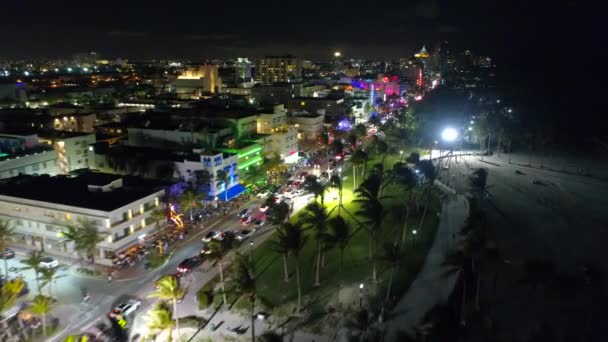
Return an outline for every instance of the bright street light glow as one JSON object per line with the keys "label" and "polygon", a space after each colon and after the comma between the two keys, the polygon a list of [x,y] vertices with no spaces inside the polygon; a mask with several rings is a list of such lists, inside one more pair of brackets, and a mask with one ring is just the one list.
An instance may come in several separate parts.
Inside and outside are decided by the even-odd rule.
{"label": "bright street light glow", "polygon": [[359,286],[360,289],[363,289],[364,288],[364,284],[362,282]]}
{"label": "bright street light glow", "polygon": [[341,52],[337,51],[335,52],[334,53],[335,58],[336,57],[340,57],[341,56]]}
{"label": "bright street light glow", "polygon": [[455,129],[451,128],[445,128],[442,132],[442,139],[447,142],[451,142],[457,139],[458,135],[458,133]]}

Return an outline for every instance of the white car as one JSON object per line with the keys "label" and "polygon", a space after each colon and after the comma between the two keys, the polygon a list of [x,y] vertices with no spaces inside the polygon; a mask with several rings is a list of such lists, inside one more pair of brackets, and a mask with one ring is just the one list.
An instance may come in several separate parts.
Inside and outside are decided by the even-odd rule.
{"label": "white car", "polygon": [[126,316],[136,311],[140,308],[141,304],[141,301],[133,299],[132,299],[124,303],[123,303],[117,306],[109,313],[108,312],[108,317],[112,319],[121,316]]}
{"label": "white car", "polygon": [[43,257],[39,265],[41,268],[45,268],[49,269],[58,267],[59,265],[58,261],[50,257]]}
{"label": "white car", "polygon": [[271,194],[271,192],[267,190],[262,192],[261,192],[257,194],[257,197],[260,198],[266,198],[270,196]]}

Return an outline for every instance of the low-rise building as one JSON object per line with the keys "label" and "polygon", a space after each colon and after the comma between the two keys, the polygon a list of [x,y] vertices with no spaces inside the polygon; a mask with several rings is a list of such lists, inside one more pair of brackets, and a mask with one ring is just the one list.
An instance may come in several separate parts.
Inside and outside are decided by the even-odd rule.
{"label": "low-rise building", "polygon": [[11,221],[15,229],[15,244],[28,248],[66,257],[78,258],[74,243],[63,238],[61,234],[69,224],[78,227],[81,222],[85,220],[93,224],[103,238],[97,245],[94,255],[95,263],[111,266],[114,256],[143,242],[146,235],[154,232],[156,224],[150,217],[150,213],[161,205],[160,199],[164,194],[166,184],[156,181],[145,180],[137,177],[114,175],[95,172],[87,172],[76,176],[39,176],[23,175],[6,179],[0,181],[0,217]]}
{"label": "low-rise building", "polygon": [[323,130],[324,123],[325,117],[323,113],[319,114],[312,114],[303,112],[305,113],[294,113],[290,120],[298,131],[298,138],[309,141],[313,141],[317,139],[319,135]]}

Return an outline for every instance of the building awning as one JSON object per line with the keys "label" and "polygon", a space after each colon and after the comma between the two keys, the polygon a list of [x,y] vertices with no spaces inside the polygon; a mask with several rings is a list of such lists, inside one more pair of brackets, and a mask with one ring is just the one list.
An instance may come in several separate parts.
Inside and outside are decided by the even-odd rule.
{"label": "building awning", "polygon": [[[230,200],[238,196],[246,190],[246,188],[242,183],[241,185],[240,183],[235,185],[227,190],[227,200]],[[216,195],[217,199],[225,202],[226,198],[226,191],[224,191]]]}

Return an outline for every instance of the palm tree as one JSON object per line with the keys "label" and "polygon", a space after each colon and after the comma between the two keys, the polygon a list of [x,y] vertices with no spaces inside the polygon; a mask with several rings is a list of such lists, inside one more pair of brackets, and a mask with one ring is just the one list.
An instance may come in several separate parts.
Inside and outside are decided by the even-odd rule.
{"label": "palm tree", "polygon": [[407,228],[409,217],[411,205],[411,201],[415,193],[412,190],[416,183],[416,180],[414,174],[411,169],[406,166],[408,165],[402,162],[398,162],[393,165],[393,169],[391,171],[391,178],[390,182],[396,183],[404,187],[408,191],[406,195],[404,196],[403,211],[398,214],[405,214],[399,219],[403,222],[401,238],[401,245],[405,243]]}
{"label": "palm tree", "polygon": [[341,174],[339,175],[332,175],[329,180],[329,184],[330,186],[338,189],[339,200],[338,207],[338,215],[340,215],[342,206],[342,194],[343,196],[342,189],[342,183]]}
{"label": "palm tree", "polygon": [[179,337],[179,325],[177,307],[177,301],[184,297],[186,290],[180,286],[179,279],[174,275],[167,275],[160,279],[157,283],[158,288],[154,291],[149,294],[148,297],[158,298],[162,300],[171,300],[173,307],[173,314],[175,321],[175,325],[177,334]]}
{"label": "palm tree", "polygon": [[160,228],[160,221],[165,220],[166,222],[167,218],[167,215],[165,211],[161,209],[154,209],[150,214],[149,218],[155,222],[157,232]]}
{"label": "palm tree", "polygon": [[[367,162],[368,157],[367,153],[360,149],[358,149],[353,152],[351,159],[351,162],[353,166],[353,187],[354,189],[357,185],[357,173],[358,168],[359,168]],[[363,174],[364,176],[364,171]]]}
{"label": "palm tree", "polygon": [[[165,302],[158,302],[148,313],[149,320],[148,324],[148,328],[154,331],[161,332],[167,330],[168,332],[168,341],[171,342],[172,340],[172,336],[173,328],[176,327],[177,322],[177,318],[174,319],[171,310]],[[179,336],[179,329],[178,334]]]}
{"label": "palm tree", "polygon": [[42,295],[37,295],[32,301],[31,306],[29,310],[32,314],[40,316],[42,320],[43,335],[46,339],[47,334],[46,331],[46,315],[51,311],[52,307],[53,301],[50,297]]}
{"label": "palm tree", "polygon": [[222,293],[224,305],[227,305],[227,300],[226,295],[224,278],[223,269],[223,261],[225,256],[233,249],[234,245],[234,241],[231,235],[227,235],[223,240],[219,241],[214,241],[209,244],[209,248],[211,252],[209,257],[217,263],[219,271],[220,277],[220,284],[222,289]]}
{"label": "palm tree", "polygon": [[189,190],[185,190],[180,199],[180,204],[184,213],[189,211],[189,217],[191,222],[193,219],[193,210],[198,204],[198,203],[202,198],[201,194],[197,192]]}
{"label": "palm tree", "polygon": [[99,232],[96,225],[93,221],[86,219],[79,219],[76,224],[69,223],[65,224],[67,229],[60,234],[67,241],[72,241],[75,245],[76,251],[82,255],[84,254],[93,264],[95,261],[95,257],[97,244],[103,240],[103,238]]}
{"label": "palm tree", "polygon": [[380,182],[376,175],[370,175],[355,191],[357,198],[353,201],[360,204],[360,208],[355,214],[363,218],[362,222],[370,235],[369,242],[369,258],[372,263],[372,268],[373,280],[377,281],[376,262],[374,255],[374,248],[377,243],[377,238],[381,230],[386,213],[383,205],[378,197],[380,189]]}
{"label": "palm tree", "polygon": [[305,211],[302,220],[304,226],[315,230],[315,238],[317,242],[318,251],[317,256],[317,261],[315,277],[315,286],[320,286],[320,272],[322,253],[324,240],[326,239],[327,223],[329,215],[325,207],[317,203],[311,203],[305,207]]}
{"label": "palm tree", "polygon": [[284,282],[289,282],[289,275],[287,263],[287,259],[289,255],[290,251],[289,246],[290,242],[287,238],[287,233],[283,224],[276,232],[276,239],[272,241],[272,249],[277,253],[281,254],[283,260],[284,276]]}
{"label": "palm tree", "polygon": [[425,220],[429,205],[430,205],[430,198],[429,194],[430,189],[434,182],[437,176],[437,172],[431,160],[422,160],[418,165],[420,172],[425,176],[426,180],[426,185],[423,189],[420,195],[421,198],[426,199],[423,211],[423,213],[419,222],[418,229],[420,231]]}
{"label": "palm tree", "polygon": [[7,310],[13,307],[26,285],[25,281],[20,277],[5,281],[0,288],[0,319],[2,313]]}
{"label": "palm tree", "polygon": [[40,271],[42,283],[41,284],[41,288],[46,287],[44,286],[48,285],[48,296],[52,298],[52,287],[53,281],[54,281],[59,278],[65,277],[65,275],[57,275],[58,267],[54,267],[52,268],[41,268]]}
{"label": "palm tree", "polygon": [[303,184],[303,188],[307,191],[313,194],[316,201],[320,196],[321,198],[321,205],[324,205],[324,197],[326,190],[327,190],[325,186],[319,182],[316,176],[312,175],[308,175],[305,180]]}
{"label": "palm tree", "polygon": [[33,270],[35,274],[36,284],[37,284],[38,294],[41,294],[40,278],[39,275],[41,271],[40,263],[44,257],[41,251],[34,250],[29,253],[27,258],[21,260],[21,263],[27,265],[21,268],[23,270]]}
{"label": "palm tree", "polygon": [[351,228],[348,223],[342,216],[338,215],[338,216],[333,217],[328,220],[328,225],[330,229],[330,237],[333,243],[337,244],[340,250],[340,269],[343,265],[343,257],[345,248],[347,247],[351,237]]}
{"label": "palm tree", "polygon": [[388,148],[388,144],[383,140],[378,140],[378,141],[376,144],[375,149],[377,154],[382,155],[381,164],[383,167],[384,165],[384,163],[387,156]]}
{"label": "palm tree", "polygon": [[217,185],[222,184],[224,185],[225,201],[228,201],[228,196],[229,182],[231,181],[231,177],[227,172],[223,170],[219,170],[216,175]]}
{"label": "palm tree", "polygon": [[233,277],[233,285],[234,291],[238,294],[240,298],[244,297],[248,299],[251,305],[251,309],[250,313],[251,317],[251,332],[252,342],[255,342],[255,336],[254,315],[256,296],[256,289],[255,276],[253,266],[249,259],[237,253],[237,257]]}
{"label": "palm tree", "polygon": [[[269,222],[269,223],[274,224],[280,225],[284,223],[289,217],[290,212],[291,210],[289,204],[288,204],[284,202],[280,202],[272,207],[272,211],[268,218]],[[271,197],[272,201],[275,201],[272,199]]]}
{"label": "palm tree", "polygon": [[388,283],[387,287],[387,291],[385,300],[388,302],[390,298],[390,293],[393,279],[395,271],[399,265],[401,257],[399,246],[400,245],[396,242],[392,243],[384,243],[384,253],[381,257],[381,261],[382,260],[386,262],[390,265],[390,274]]}
{"label": "palm tree", "polygon": [[[0,253],[4,253],[4,252],[15,233],[15,229],[12,225],[10,220],[0,219]],[[4,257],[4,266],[5,278],[8,278],[8,259]]]}
{"label": "palm tree", "polygon": [[285,222],[281,228],[277,230],[277,238],[273,243],[275,251],[282,254],[284,263],[285,281],[286,283],[288,280],[287,257],[289,254],[295,258],[296,266],[296,283],[298,296],[296,313],[300,311],[301,303],[301,289],[300,282],[299,259],[299,254],[305,244],[307,239],[304,235],[301,225],[296,223]]}

